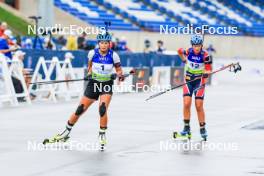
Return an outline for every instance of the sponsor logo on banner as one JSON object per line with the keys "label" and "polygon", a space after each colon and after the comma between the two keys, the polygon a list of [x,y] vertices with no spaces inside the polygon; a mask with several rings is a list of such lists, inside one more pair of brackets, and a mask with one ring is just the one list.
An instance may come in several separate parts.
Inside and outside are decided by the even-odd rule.
{"label": "sponsor logo on banner", "polygon": [[136,71],[136,73],[133,78],[133,86],[134,84],[137,88],[138,89],[140,90],[141,88],[142,90],[145,85],[149,85],[149,80],[150,72],[149,68],[137,68]]}

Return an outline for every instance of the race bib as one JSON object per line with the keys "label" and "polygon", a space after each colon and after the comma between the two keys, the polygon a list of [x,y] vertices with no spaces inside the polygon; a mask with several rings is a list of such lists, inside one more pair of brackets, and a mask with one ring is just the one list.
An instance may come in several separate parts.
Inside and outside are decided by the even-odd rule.
{"label": "race bib", "polygon": [[204,70],[204,63],[197,63],[189,61],[187,63],[189,69],[197,71],[195,70]]}
{"label": "race bib", "polygon": [[97,63],[93,63],[92,67],[92,71],[95,73],[102,75],[110,75],[112,72],[113,68],[113,64],[105,64]]}

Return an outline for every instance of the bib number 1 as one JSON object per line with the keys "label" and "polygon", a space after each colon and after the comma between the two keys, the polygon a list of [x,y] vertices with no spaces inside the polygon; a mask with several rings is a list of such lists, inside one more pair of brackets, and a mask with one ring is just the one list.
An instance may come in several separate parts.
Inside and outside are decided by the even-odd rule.
{"label": "bib number 1", "polygon": [[104,65],[101,65],[102,71],[104,71]]}

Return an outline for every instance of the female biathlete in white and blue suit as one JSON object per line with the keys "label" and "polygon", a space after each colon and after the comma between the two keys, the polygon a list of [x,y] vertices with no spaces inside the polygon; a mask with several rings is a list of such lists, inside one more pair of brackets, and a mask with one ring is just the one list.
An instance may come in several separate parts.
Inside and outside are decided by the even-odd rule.
{"label": "female biathlete in white and blue suit", "polygon": [[99,104],[100,126],[99,134],[99,138],[101,146],[104,146],[106,143],[105,132],[106,134],[108,115],[107,117],[107,112],[111,99],[113,93],[112,88],[113,84],[112,73],[114,67],[120,82],[124,80],[123,72],[121,66],[120,59],[117,53],[111,50],[110,47],[111,36],[108,32],[104,32],[104,33],[97,35],[97,39],[99,47],[98,49],[91,50],[88,55],[88,75],[89,79],[86,89],[77,109],[70,117],[67,123],[66,128],[63,132],[57,135],[53,138],[49,140],[47,138],[43,143],[51,143],[60,141],[64,142],[69,139],[69,135],[73,126],[77,122],[79,118],[90,106],[94,102],[99,99],[100,103]]}

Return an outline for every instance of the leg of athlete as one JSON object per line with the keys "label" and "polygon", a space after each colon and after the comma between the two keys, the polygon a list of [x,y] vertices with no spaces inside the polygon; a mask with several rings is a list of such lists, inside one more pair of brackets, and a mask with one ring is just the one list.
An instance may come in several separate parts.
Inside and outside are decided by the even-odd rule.
{"label": "leg of athlete", "polygon": [[105,135],[107,127],[108,119],[107,110],[109,106],[111,99],[112,94],[102,94],[100,97],[99,107],[100,123],[99,137],[99,141],[101,146],[101,150],[104,150],[106,142],[106,137]]}

